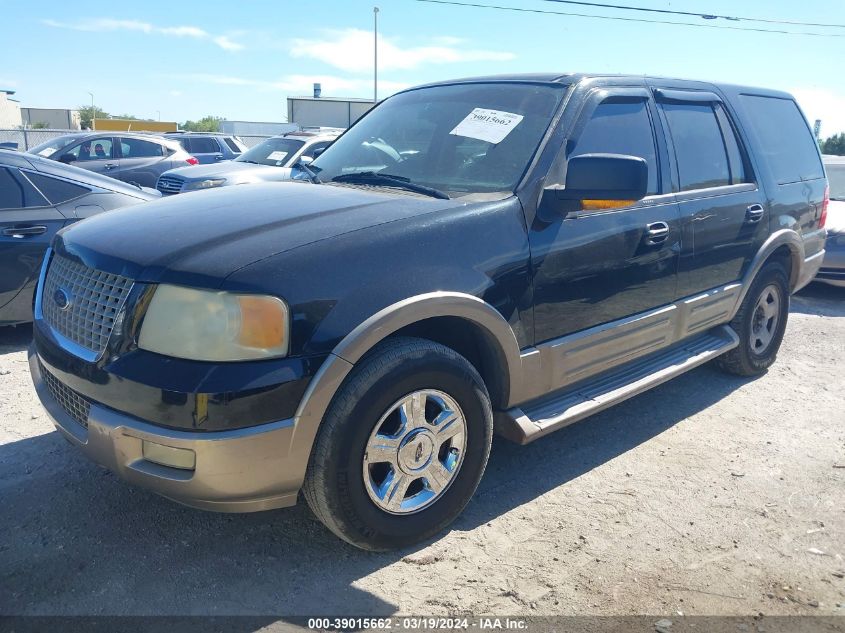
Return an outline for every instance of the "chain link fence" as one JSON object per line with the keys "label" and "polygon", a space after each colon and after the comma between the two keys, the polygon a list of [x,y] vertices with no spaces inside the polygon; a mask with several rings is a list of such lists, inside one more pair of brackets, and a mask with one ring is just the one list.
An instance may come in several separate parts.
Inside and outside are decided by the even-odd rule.
{"label": "chain link fence", "polygon": [[[72,133],[78,133],[80,130],[58,129],[18,129],[0,129],[0,147],[9,147],[22,151],[26,151],[44,142],[60,136]],[[253,147],[270,137],[266,135],[250,135],[248,136],[238,136],[247,147]],[[118,131],[113,134],[119,134]]]}

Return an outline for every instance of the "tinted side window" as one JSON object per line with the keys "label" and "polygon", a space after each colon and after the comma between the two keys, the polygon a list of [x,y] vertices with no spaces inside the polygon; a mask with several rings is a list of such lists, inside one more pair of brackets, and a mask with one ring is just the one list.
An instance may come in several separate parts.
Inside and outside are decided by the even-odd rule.
{"label": "tinted side window", "polygon": [[156,143],[139,139],[129,139],[120,139],[122,158],[158,157],[163,155],[163,150],[162,146]]}
{"label": "tinted side window", "polygon": [[645,101],[633,102],[605,102],[598,106],[570,152],[569,157],[593,153],[611,153],[635,156],[645,159],[648,164],[648,194],[658,193],[658,171],[654,137]]}
{"label": "tinted side window", "polygon": [[241,153],[241,148],[236,144],[234,140],[227,137],[225,137],[224,140],[225,142],[234,153]]}
{"label": "tinted side window", "polygon": [[79,161],[86,161],[112,159],[114,155],[111,138],[97,138],[93,140],[87,140],[67,150],[61,152],[62,155],[69,154],[73,156]]}
{"label": "tinted side window", "polygon": [[740,184],[754,181],[750,175],[750,169],[746,164],[745,157],[741,149],[734,129],[726,113],[720,104],[715,105],[715,111],[721,127],[728,156],[731,175],[731,184]]}
{"label": "tinted side window", "polygon": [[748,114],[748,118],[757,138],[760,150],[765,160],[769,165],[778,185],[807,180],[822,178],[824,174],[817,147],[810,130],[795,102],[790,99],[786,99],[748,95],[741,95],[740,99]]}
{"label": "tinted side window", "polygon": [[0,167],[0,209],[16,209],[47,206],[47,202],[41,194],[24,178],[15,176],[12,171],[6,168]]}
{"label": "tinted side window", "polygon": [[79,197],[88,193],[90,193],[90,189],[86,187],[34,172],[25,172],[26,176],[41,192],[53,204],[60,204]]}
{"label": "tinted side window", "polygon": [[207,137],[198,138],[194,137],[189,139],[191,149],[189,151],[193,153],[218,153],[221,151],[216,139]]}
{"label": "tinted side window", "polygon": [[303,152],[303,156],[306,156],[312,158],[314,157],[314,153],[319,150],[323,150],[329,146],[331,142],[318,142],[320,143],[315,143]]}
{"label": "tinted side window", "polygon": [[686,191],[727,185],[731,184],[731,178],[727,152],[720,127],[712,105],[707,103],[667,103],[662,106],[667,118],[677,158],[681,190]]}

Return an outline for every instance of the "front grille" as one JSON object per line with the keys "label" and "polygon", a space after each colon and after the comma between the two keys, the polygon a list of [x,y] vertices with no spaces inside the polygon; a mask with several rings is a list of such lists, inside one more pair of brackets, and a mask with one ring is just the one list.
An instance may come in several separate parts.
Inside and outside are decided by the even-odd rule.
{"label": "front grille", "polygon": [[56,254],[50,263],[43,289],[41,301],[41,309],[45,322],[59,334],[98,356],[104,351],[117,317],[133,284],[131,279],[91,268]]}
{"label": "front grille", "polygon": [[45,384],[53,397],[65,412],[81,425],[86,428],[88,427],[88,419],[91,403],[79,394],[65,385],[49,372],[39,361],[40,371]]}
{"label": "front grille", "polygon": [[184,181],[181,177],[164,175],[158,179],[156,187],[158,191],[164,194],[173,194],[180,193]]}

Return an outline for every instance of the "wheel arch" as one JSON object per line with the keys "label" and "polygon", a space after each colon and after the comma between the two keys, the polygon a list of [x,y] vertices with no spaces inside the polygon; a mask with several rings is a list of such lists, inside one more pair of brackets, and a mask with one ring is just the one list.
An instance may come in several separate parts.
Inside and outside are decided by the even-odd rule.
{"label": "wheel arch", "polygon": [[304,478],[311,450],[322,420],[335,394],[356,364],[380,342],[394,335],[418,336],[439,342],[469,356],[468,360],[476,367],[487,385],[494,407],[506,407],[512,390],[519,388],[522,364],[519,347],[514,331],[502,315],[491,305],[479,298],[469,294],[439,291],[410,297],[386,307],[372,315],[347,334],[333,350],[309,384],[296,412],[293,437],[288,454],[295,471],[301,474],[300,486]]}
{"label": "wheel arch", "polygon": [[790,292],[795,291],[800,279],[801,269],[804,263],[804,247],[802,238],[796,231],[789,229],[782,229],[771,234],[758,251],[742,279],[742,289],[738,297],[732,313],[731,318],[736,314],[755,278],[767,263],[774,261],[781,261],[787,270]]}

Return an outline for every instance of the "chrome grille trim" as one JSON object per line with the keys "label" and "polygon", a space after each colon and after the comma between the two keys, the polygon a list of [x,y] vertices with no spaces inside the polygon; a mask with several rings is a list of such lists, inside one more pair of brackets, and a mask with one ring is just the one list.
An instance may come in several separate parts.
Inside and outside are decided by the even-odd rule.
{"label": "chrome grille trim", "polygon": [[[40,310],[45,322],[57,334],[88,352],[84,356],[96,359],[103,353],[117,318],[133,285],[133,279],[97,270],[55,254],[49,264],[40,299]],[[70,297],[70,305],[64,309],[60,308],[55,299],[57,292]]]}
{"label": "chrome grille trim", "polygon": [[177,176],[172,176],[163,175],[158,180],[156,186],[157,190],[166,194],[175,194],[180,192],[185,180]]}
{"label": "chrome grille trim", "polygon": [[82,426],[87,429],[91,403],[84,397],[65,385],[57,378],[50,373],[39,360],[38,364],[43,380],[47,387],[50,393],[64,411],[74,420]]}

